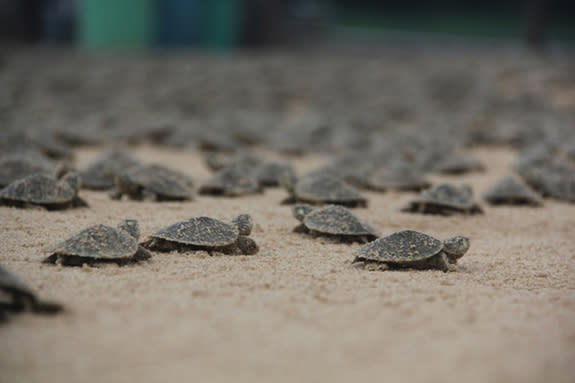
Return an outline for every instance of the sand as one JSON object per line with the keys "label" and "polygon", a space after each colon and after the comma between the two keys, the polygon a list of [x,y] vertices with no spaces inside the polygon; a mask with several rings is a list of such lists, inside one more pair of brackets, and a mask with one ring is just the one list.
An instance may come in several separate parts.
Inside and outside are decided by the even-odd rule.
{"label": "sand", "polygon": [[[544,208],[486,207],[484,216],[440,217],[401,213],[397,210],[414,194],[406,193],[368,193],[370,208],[353,210],[359,216],[387,233],[410,228],[443,238],[460,233],[471,237],[471,248],[454,273],[435,271],[366,271],[350,266],[356,244],[341,244],[325,239],[316,239],[290,232],[296,224],[288,207],[278,204],[287,194],[281,190],[269,190],[262,195],[230,199],[201,196],[189,203],[157,203],[110,200],[105,193],[82,191],[92,208],[55,212],[0,207],[0,261],[46,297],[66,304],[67,311],[60,316],[46,317],[25,314],[0,327],[0,382],[47,382],[202,381],[348,381],[513,382],[570,382],[575,381],[575,205],[546,200]],[[262,249],[256,256],[208,256],[205,252],[156,254],[150,262],[122,267],[108,265],[96,268],[64,268],[41,264],[43,246],[63,239],[82,228],[97,223],[113,225],[123,218],[138,218],[144,237],[164,226],[191,216],[206,215],[228,220],[242,212],[251,213],[257,225],[253,236]],[[437,177],[433,180],[469,181],[479,195],[500,177],[509,173],[514,153],[506,149],[483,149],[473,152],[487,164],[487,172],[460,177]],[[181,169],[203,181],[209,174],[197,153],[144,147],[135,148],[136,157]],[[81,167],[99,154],[101,147],[79,150],[78,162]],[[322,157],[294,160],[300,172],[322,162]]]}

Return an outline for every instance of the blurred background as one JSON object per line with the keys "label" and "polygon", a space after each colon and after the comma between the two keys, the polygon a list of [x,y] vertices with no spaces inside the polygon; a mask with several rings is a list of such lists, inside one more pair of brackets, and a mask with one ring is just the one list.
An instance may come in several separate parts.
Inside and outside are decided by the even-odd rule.
{"label": "blurred background", "polygon": [[467,2],[448,0],[429,1],[417,0],[398,1],[394,0],[121,0],[2,0],[0,4],[0,37],[6,42],[73,44],[86,49],[146,49],[151,48],[228,49],[240,47],[257,47],[286,44],[308,44],[316,41],[343,43],[373,42],[387,39],[404,41],[424,37],[435,39],[472,38],[524,41],[534,48],[541,48],[545,41],[575,42],[575,2],[568,0],[523,0]]}

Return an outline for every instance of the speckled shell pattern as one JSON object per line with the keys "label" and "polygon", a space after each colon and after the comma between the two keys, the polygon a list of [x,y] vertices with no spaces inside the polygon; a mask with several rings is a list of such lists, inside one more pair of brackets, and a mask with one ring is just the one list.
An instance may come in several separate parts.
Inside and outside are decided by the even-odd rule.
{"label": "speckled shell pattern", "polygon": [[343,181],[333,176],[325,175],[311,175],[303,177],[296,183],[295,190],[295,194],[296,198],[303,201],[315,203],[326,202],[345,202],[366,201],[365,197],[355,188]]}
{"label": "speckled shell pattern", "polygon": [[210,217],[196,217],[189,220],[179,222],[162,229],[151,235],[152,238],[158,238],[186,245],[210,247],[220,247],[230,245],[236,242],[239,235],[238,229],[230,224]]}
{"label": "speckled shell pattern", "polygon": [[434,256],[442,252],[443,242],[435,238],[424,233],[410,230],[404,230],[378,239],[363,246],[356,251],[356,256],[364,259],[388,263],[407,263],[426,259]]}
{"label": "speckled shell pattern", "polygon": [[73,189],[70,185],[63,180],[59,180],[49,175],[37,173],[16,181],[0,191],[0,198],[12,201],[40,204],[61,204],[69,202],[75,198],[77,190]]}
{"label": "speckled shell pattern", "polygon": [[122,183],[139,186],[150,192],[163,196],[171,198],[186,199],[191,197],[191,179],[178,172],[166,168],[158,165],[143,165],[130,168],[121,174],[119,178]]}
{"label": "speckled shell pattern", "polygon": [[378,235],[372,232],[370,227],[366,227],[362,222],[347,209],[345,207],[334,205],[324,207],[314,210],[305,216],[303,223],[308,229],[323,233],[337,235]]}
{"label": "speckled shell pattern", "polygon": [[55,254],[84,257],[98,259],[119,259],[132,257],[136,252],[138,248],[137,241],[127,232],[108,226],[99,224],[87,228],[72,236],[64,241],[48,247],[44,251]]}

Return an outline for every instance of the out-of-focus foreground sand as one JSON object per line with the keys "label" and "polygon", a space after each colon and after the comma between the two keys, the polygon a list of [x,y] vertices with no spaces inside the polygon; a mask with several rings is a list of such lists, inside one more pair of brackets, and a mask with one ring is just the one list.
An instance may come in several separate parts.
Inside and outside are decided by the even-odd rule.
{"label": "out-of-focus foreground sand", "polygon": [[[352,251],[360,245],[339,244],[325,239],[314,239],[290,232],[296,224],[288,207],[279,204],[286,194],[281,190],[269,190],[262,195],[231,199],[202,197],[186,203],[111,201],[105,193],[82,191],[92,208],[57,212],[0,208],[0,261],[46,297],[66,304],[67,313],[52,318],[23,314],[0,328],[0,382],[203,381],[348,381],[514,382],[573,382],[575,375],[575,205],[547,200],[543,208],[486,207],[484,216],[450,217],[411,215],[397,211],[413,194],[369,193],[369,209],[355,209],[356,214],[381,229],[384,234],[408,228],[423,231],[442,238],[456,234],[468,235],[473,243],[456,273],[434,271],[371,272],[351,267]],[[150,262],[121,268],[113,265],[96,268],[62,268],[40,264],[43,246],[63,239],[82,228],[97,223],[113,225],[122,218],[138,218],[144,237],[164,226],[192,216],[207,215],[227,220],[244,211],[252,214],[257,225],[253,236],[262,248],[257,256],[208,256],[205,252],[156,254]],[[471,183],[478,197],[501,176],[509,173],[514,153],[500,149],[474,151],[487,164],[488,172],[456,178],[435,178]],[[136,157],[181,169],[202,180],[209,175],[198,154],[141,147],[135,150]],[[322,161],[317,157],[295,160],[298,171],[308,170]],[[95,157],[102,149],[83,149],[78,153],[80,167]]]}

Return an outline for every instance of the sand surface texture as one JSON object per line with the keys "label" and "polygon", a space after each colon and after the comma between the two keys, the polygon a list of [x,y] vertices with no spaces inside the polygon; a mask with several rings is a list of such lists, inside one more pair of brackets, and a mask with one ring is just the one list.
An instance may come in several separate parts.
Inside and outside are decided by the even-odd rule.
{"label": "sand surface texture", "polygon": [[[463,233],[471,238],[471,249],[460,261],[457,272],[423,271],[368,271],[352,267],[353,252],[358,246],[291,233],[297,223],[287,206],[279,205],[287,192],[270,188],[265,194],[232,199],[200,196],[190,203],[111,201],[106,193],[81,191],[92,208],[51,212],[0,207],[0,262],[23,278],[44,297],[64,303],[68,311],[53,318],[23,314],[0,328],[0,382],[180,381],[194,379],[205,382],[230,381],[360,381],[503,382],[572,382],[575,377],[575,205],[547,200],[542,208],[484,206],[485,215],[445,217],[400,213],[399,209],[413,193],[368,193],[369,209],[353,209],[356,214],[388,234],[403,229],[419,230],[441,238]],[[227,221],[242,212],[251,213],[257,225],[252,236],[262,248],[256,256],[210,256],[206,253],[156,253],[152,260],[139,265],[66,268],[41,264],[43,246],[62,240],[84,227],[98,223],[114,225],[123,218],[138,218],[144,238],[161,227],[192,216],[207,215]],[[478,197],[499,178],[508,174],[515,154],[507,149],[474,150],[488,171],[460,177],[433,177],[433,181],[470,182]],[[197,153],[140,146],[133,153],[143,161],[160,163],[186,172],[203,181],[210,175]],[[79,168],[100,154],[101,148],[78,150]],[[293,162],[300,172],[322,163],[322,158],[306,157]]]}

